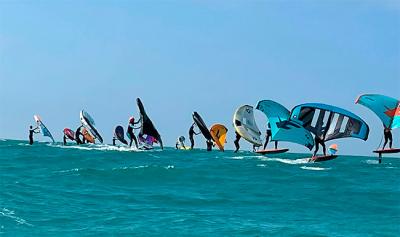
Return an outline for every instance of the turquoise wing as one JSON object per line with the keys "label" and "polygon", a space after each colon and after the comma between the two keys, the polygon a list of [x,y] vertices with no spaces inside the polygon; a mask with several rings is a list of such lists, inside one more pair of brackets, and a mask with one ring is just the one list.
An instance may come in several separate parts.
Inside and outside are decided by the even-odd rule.
{"label": "turquoise wing", "polygon": [[355,104],[360,104],[368,108],[376,114],[381,120],[385,127],[393,129],[400,127],[400,101],[396,99],[384,95],[374,94],[366,94],[358,97]]}
{"label": "turquoise wing", "polygon": [[299,124],[290,120],[290,111],[280,104],[274,101],[270,100],[264,100],[258,102],[256,109],[262,111],[267,117],[271,126],[272,140],[277,141],[286,141],[299,144],[305,146],[311,150],[314,145],[314,140],[311,133],[304,128]]}

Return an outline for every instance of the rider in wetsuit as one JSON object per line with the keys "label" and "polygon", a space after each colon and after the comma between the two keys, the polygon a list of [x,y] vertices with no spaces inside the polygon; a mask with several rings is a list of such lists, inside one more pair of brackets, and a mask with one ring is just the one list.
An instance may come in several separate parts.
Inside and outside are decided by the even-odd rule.
{"label": "rider in wetsuit", "polygon": [[[266,131],[266,138],[265,143],[263,149],[265,150],[271,137],[272,137],[271,127],[269,121],[268,123],[268,127]],[[278,141],[275,141],[275,149],[277,149],[278,143]]]}
{"label": "rider in wetsuit", "polygon": [[127,134],[130,139],[130,148],[132,145],[133,140],[135,143],[136,148],[138,148],[138,143],[136,137],[134,133],[134,129],[137,129],[141,127],[135,127],[133,126],[141,122],[141,119],[138,120],[140,121],[135,122],[134,116],[129,119],[129,122],[127,130]]}
{"label": "rider in wetsuit", "polygon": [[383,147],[384,150],[386,145],[387,145],[387,144],[389,140],[389,148],[392,149],[392,145],[393,139],[392,135],[391,130],[390,128],[386,128],[385,126],[384,131],[384,137],[385,141]]}
{"label": "rider in wetsuit", "polygon": [[235,131],[236,139],[234,140],[234,144],[236,148],[237,149],[233,152],[237,153],[240,148],[239,141],[241,138],[240,134]]}
{"label": "rider in wetsuit", "polygon": [[82,126],[78,127],[75,133],[75,136],[77,144],[79,145],[84,143],[80,138],[81,134],[83,137],[83,133],[82,135],[81,130]]}
{"label": "rider in wetsuit", "polygon": [[33,143],[33,135],[34,133],[38,133],[41,131],[37,131],[38,127],[37,127],[33,129],[32,125],[31,127],[30,125],[29,134],[29,144],[32,145]]}
{"label": "rider in wetsuit", "polygon": [[316,135],[315,138],[315,150],[313,156],[314,157],[316,157],[317,153],[319,149],[319,145],[321,145],[323,148],[323,153],[325,157],[326,155],[326,148],[324,139],[319,136]]}
{"label": "rider in wetsuit", "polygon": [[199,133],[195,133],[194,129],[194,125],[196,124],[193,123],[190,128],[189,131],[189,137],[191,144],[191,149],[193,149],[194,145],[194,140],[193,136],[196,135],[200,134],[200,131]]}

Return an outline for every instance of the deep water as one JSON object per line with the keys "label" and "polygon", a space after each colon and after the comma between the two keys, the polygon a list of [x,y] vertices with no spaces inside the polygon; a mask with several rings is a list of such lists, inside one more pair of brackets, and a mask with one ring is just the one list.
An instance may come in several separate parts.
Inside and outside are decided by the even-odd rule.
{"label": "deep water", "polygon": [[261,156],[250,152],[207,152],[203,150],[186,151],[169,148],[163,151],[132,151],[126,148],[118,148],[106,145],[96,145],[83,147],[55,145],[40,142],[30,146],[24,141],[2,140],[0,144],[0,235],[11,236],[76,236],[88,235],[181,236],[400,236],[400,159],[385,157],[382,164],[378,164],[375,157],[340,156],[336,160],[320,163],[307,163],[305,154],[285,154],[272,157]]}

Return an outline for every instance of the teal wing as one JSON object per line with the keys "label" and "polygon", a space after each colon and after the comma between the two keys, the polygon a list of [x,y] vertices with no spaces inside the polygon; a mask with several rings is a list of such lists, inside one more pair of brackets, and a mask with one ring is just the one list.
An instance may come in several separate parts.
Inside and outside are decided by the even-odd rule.
{"label": "teal wing", "polygon": [[357,104],[360,104],[366,107],[375,113],[380,119],[383,123],[385,127],[394,129],[400,127],[400,101],[396,99],[387,96],[375,94],[366,94],[358,97],[356,101]]}

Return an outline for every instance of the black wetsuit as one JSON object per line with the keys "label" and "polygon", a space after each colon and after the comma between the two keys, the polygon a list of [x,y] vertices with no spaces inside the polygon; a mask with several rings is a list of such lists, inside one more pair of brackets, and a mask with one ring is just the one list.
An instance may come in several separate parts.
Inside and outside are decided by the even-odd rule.
{"label": "black wetsuit", "polygon": [[66,136],[64,134],[63,141],[64,147],[67,143],[66,140]]}
{"label": "black wetsuit", "polygon": [[34,129],[30,129],[29,132],[29,144],[32,145],[33,143],[33,135],[35,132],[36,128]]}
{"label": "black wetsuit", "polygon": [[314,157],[316,156],[319,149],[319,145],[321,145],[323,148],[323,153],[325,157],[326,155],[326,148],[324,140],[319,137],[320,136],[315,136],[315,147],[316,147],[313,155]]}
{"label": "black wetsuit", "polygon": [[130,140],[130,146],[129,144],[130,148],[132,145],[133,140],[135,143],[136,148],[138,148],[138,143],[135,135],[133,131],[133,129],[134,129],[132,125],[128,125],[127,132],[129,134]]}
{"label": "black wetsuit", "polygon": [[234,141],[234,144],[236,148],[235,152],[234,150],[235,153],[239,151],[238,150],[240,149],[239,141],[241,138],[240,134],[238,134],[235,130],[236,138]]}
{"label": "black wetsuit", "polygon": [[392,149],[392,145],[393,139],[391,131],[391,129],[389,129],[385,128],[384,131],[384,137],[385,141],[383,147],[384,150],[386,145],[387,145],[387,144],[389,140],[389,148]]}
{"label": "black wetsuit", "polygon": [[200,134],[199,133],[195,133],[194,128],[194,126],[192,125],[189,130],[189,139],[191,143],[191,149],[193,149],[194,145],[194,140],[193,136],[196,135]]}
{"label": "black wetsuit", "polygon": [[[266,139],[263,149],[265,150],[271,137],[272,137],[272,133],[270,128],[270,124],[268,122],[268,128],[266,132]],[[278,143],[278,141],[275,141],[275,149],[277,149]]]}
{"label": "black wetsuit", "polygon": [[113,146],[117,145],[116,144],[116,139],[117,138],[113,137]]}
{"label": "black wetsuit", "polygon": [[80,139],[80,135],[82,135],[81,131],[81,127],[80,127],[76,130],[75,135],[76,141],[78,145],[81,144],[83,144],[82,140]]}

